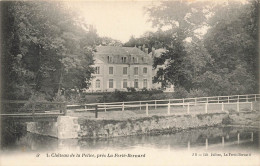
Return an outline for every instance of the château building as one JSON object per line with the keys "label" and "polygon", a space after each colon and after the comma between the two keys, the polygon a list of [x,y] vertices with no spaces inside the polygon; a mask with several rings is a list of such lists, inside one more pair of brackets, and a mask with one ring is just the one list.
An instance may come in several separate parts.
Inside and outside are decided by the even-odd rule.
{"label": "ch\u00e2teau building", "polygon": [[87,91],[92,92],[106,92],[118,90],[122,91],[126,91],[128,87],[132,87],[136,89],[136,90],[140,90],[144,88],[148,89],[153,88],[152,81],[153,74],[152,69],[152,65],[153,61],[152,57],[148,55],[148,49],[141,50],[140,48],[134,47],[105,46],[98,46],[94,55],[94,62],[95,74],[93,74],[93,78],[91,81],[91,85]]}

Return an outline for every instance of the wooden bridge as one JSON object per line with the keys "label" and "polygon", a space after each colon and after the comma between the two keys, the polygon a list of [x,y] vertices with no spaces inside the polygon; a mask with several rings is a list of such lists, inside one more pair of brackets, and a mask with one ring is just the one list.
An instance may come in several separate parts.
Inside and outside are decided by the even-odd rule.
{"label": "wooden bridge", "polygon": [[38,120],[45,121],[54,121],[56,120],[58,116],[64,115],[66,114],[66,110],[67,104],[64,102],[34,102],[28,103],[28,101],[5,100],[4,100],[2,101],[1,102],[1,113],[0,115],[3,120],[8,119],[10,119],[22,121],[34,121]]}

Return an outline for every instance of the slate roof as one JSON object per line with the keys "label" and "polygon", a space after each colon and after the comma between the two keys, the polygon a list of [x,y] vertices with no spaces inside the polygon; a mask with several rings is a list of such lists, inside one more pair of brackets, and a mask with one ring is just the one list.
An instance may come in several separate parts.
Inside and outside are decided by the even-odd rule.
{"label": "slate roof", "polygon": [[135,47],[127,47],[111,46],[97,46],[96,49],[97,50],[96,54],[103,54],[120,55],[124,55],[122,56],[130,55],[134,55],[147,56],[147,54],[139,49]]}
{"label": "slate roof", "polygon": [[102,61],[107,63],[107,56],[113,56],[114,59],[118,59],[113,62],[116,63],[120,63],[120,58],[123,57],[128,57],[129,60],[132,57],[138,57],[139,61],[139,63],[144,63],[141,61],[142,57],[146,57],[147,59],[147,63],[151,64],[152,62],[152,58],[147,54],[138,48],[136,47],[129,47],[111,46],[98,46],[96,47],[95,58],[96,58]]}

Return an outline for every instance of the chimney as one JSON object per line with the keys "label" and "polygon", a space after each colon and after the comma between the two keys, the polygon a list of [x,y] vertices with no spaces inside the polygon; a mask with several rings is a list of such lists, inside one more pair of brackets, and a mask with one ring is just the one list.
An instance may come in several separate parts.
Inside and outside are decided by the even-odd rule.
{"label": "chimney", "polygon": [[145,52],[145,44],[143,44],[142,49],[143,52]]}
{"label": "chimney", "polygon": [[145,53],[148,54],[148,48],[145,48]]}

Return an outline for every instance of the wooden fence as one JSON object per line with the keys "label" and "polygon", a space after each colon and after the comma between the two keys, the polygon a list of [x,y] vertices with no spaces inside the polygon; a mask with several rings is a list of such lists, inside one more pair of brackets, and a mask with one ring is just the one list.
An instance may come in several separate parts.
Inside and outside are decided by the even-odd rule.
{"label": "wooden fence", "polygon": [[145,110],[145,114],[149,116],[149,110],[154,109],[154,110],[162,108],[167,108],[167,115],[171,114],[171,108],[183,107],[186,111],[185,113],[189,114],[191,111],[191,107],[198,106],[203,106],[204,112],[208,113],[209,110],[208,107],[214,104],[214,105],[218,105],[221,107],[221,111],[224,111],[226,106],[231,105],[235,105],[237,113],[238,112],[240,111],[240,105],[242,104],[246,104],[250,105],[250,110],[253,110],[253,102],[258,101],[260,97],[260,94],[248,94],[247,95],[243,95],[221,96],[204,97],[190,98],[177,99],[157,100],[135,101],[122,102],[100,103],[95,103],[79,105],[67,105],[68,109],[73,110],[77,112],[88,111],[97,111],[95,112],[102,111],[106,112],[109,111],[123,111],[132,109]]}

